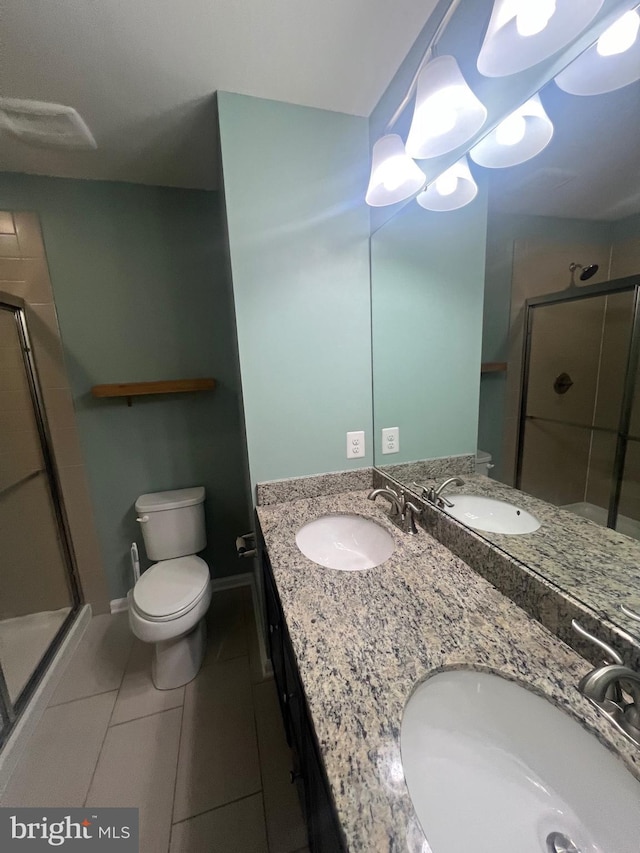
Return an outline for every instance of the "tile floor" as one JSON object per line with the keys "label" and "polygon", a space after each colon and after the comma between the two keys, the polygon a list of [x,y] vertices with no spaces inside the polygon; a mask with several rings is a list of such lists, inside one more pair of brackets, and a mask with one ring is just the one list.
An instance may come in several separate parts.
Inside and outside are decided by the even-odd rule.
{"label": "tile floor", "polygon": [[132,806],[140,808],[140,853],[306,853],[306,832],[294,787],[289,783],[290,755],[286,745],[273,680],[262,680],[250,590],[244,587],[215,594],[208,617],[209,641],[205,664],[194,682],[173,691],[156,691],[150,679],[150,647],[131,637],[126,614],[94,617],[2,798],[2,806]]}
{"label": "tile floor", "polygon": [[10,698],[14,701],[19,695],[70,611],[69,606],[55,611],[49,611],[25,615],[0,621],[0,658]]}

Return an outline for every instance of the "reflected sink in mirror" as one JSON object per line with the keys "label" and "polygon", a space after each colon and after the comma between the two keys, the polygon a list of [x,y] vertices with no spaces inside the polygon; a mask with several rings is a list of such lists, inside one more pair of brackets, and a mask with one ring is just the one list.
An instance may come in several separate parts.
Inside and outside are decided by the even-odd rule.
{"label": "reflected sink in mirror", "polygon": [[322,517],[306,524],[296,533],[296,544],[301,552],[314,562],[324,567],[344,571],[360,571],[376,567],[388,559],[393,553],[395,546],[393,538],[384,528],[374,521],[357,515],[336,514]]}
{"label": "reflected sink in mirror", "polygon": [[541,527],[540,523],[533,515],[518,507],[506,502],[480,496],[463,494],[447,496],[454,506],[442,508],[449,514],[457,520],[474,529],[489,532],[510,535],[518,535],[532,533]]}
{"label": "reflected sink in mirror", "polygon": [[403,768],[409,792],[432,853],[457,853],[479,849],[493,853],[555,853],[562,850],[577,853],[637,853],[640,834],[640,784],[614,755],[570,716],[545,699],[514,682],[487,673],[459,670],[439,673],[419,686],[407,703],[401,727],[401,747]]}

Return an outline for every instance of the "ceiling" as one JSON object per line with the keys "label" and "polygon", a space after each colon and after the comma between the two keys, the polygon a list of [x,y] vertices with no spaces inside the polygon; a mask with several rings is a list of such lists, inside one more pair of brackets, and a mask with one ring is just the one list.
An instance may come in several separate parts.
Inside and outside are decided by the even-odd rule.
{"label": "ceiling", "polygon": [[213,92],[223,90],[368,117],[436,5],[437,0],[321,0],[47,0],[1,0],[2,36],[0,42],[0,96],[60,103],[76,108],[89,126],[99,146],[96,151],[71,152],[23,144],[7,134],[0,135],[0,170],[195,188],[215,188],[217,136]]}

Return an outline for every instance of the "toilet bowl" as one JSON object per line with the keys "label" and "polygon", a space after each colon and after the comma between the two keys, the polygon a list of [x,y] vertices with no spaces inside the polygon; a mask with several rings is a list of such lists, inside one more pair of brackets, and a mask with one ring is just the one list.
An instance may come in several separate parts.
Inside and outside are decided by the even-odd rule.
{"label": "toilet bowl", "polygon": [[204,618],[211,601],[212,589],[208,564],[194,553],[205,546],[203,502],[204,488],[187,489],[142,495],[135,504],[143,534],[147,556],[159,560],[144,572],[128,595],[129,624],[134,634],[144,642],[153,643],[152,678],[156,688],[164,690],[177,688],[191,681],[200,669],[206,648],[206,625]]}

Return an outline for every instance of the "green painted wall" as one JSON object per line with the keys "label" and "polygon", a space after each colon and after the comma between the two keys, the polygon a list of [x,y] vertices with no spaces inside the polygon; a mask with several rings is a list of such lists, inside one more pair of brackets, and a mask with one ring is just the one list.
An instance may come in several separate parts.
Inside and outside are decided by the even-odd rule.
{"label": "green painted wall", "polygon": [[[486,191],[482,186],[474,202],[455,212],[431,213],[412,203],[371,237],[375,451],[378,466],[452,455],[475,453],[478,417],[478,380],[480,369],[487,203]],[[400,453],[386,456],[381,453],[381,429],[395,426],[400,428]]]}
{"label": "green painted wall", "polygon": [[[225,267],[220,196],[216,193],[111,183],[55,179],[5,173],[0,176],[0,208],[35,210],[40,216],[82,444],[85,455],[111,598],[123,597],[131,584],[128,552],[131,541],[143,542],[132,509],[137,496],[146,492],[201,484],[207,487],[208,548],[204,555],[216,577],[247,569],[238,564],[233,539],[252,525],[242,469],[246,466],[239,401],[239,384],[232,295]],[[129,409],[123,401],[93,400],[89,388],[102,382],[171,379],[214,375],[219,383],[214,393],[137,399]]]}
{"label": "green painted wall", "polygon": [[[255,482],[372,465],[371,434],[371,356],[369,272],[369,213],[364,201],[368,167],[368,121],[363,118],[221,92],[218,98],[224,184],[251,480]],[[364,429],[370,442],[365,460],[346,460],[346,431]]]}

